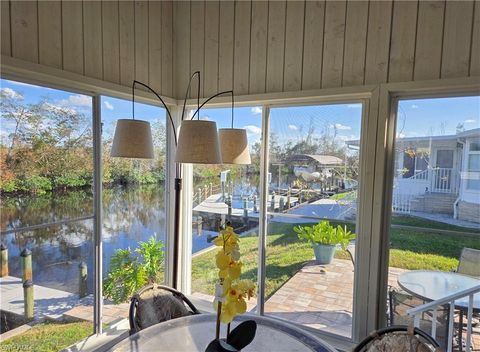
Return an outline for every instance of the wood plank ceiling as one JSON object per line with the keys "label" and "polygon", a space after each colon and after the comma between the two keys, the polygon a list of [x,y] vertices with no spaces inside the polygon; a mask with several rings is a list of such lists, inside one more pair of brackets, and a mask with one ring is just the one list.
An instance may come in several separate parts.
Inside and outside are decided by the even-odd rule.
{"label": "wood plank ceiling", "polygon": [[135,78],[149,84],[164,95],[179,98],[183,96],[189,76],[198,69],[203,75],[201,94],[206,97],[220,90],[234,89],[236,95],[281,92],[395,82],[476,76],[480,75],[480,1],[321,1],[179,1],[1,1],[1,50],[4,55],[127,86]]}

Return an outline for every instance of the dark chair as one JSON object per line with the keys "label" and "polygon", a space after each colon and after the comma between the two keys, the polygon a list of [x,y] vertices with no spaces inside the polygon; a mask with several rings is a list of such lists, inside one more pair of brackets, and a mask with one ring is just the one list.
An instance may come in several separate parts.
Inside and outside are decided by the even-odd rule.
{"label": "dark chair", "polygon": [[412,351],[421,352],[426,352],[441,351],[440,347],[436,340],[420,329],[411,326],[397,325],[378,330],[372,332],[353,349],[353,352],[365,352],[369,351],[382,352],[408,352]]}
{"label": "dark chair", "polygon": [[132,297],[129,310],[130,335],[158,323],[177,318],[194,314],[201,314],[198,310],[188,298],[176,289],[163,285],[151,284],[143,288]]}
{"label": "dark chair", "polygon": [[[456,272],[460,274],[466,275],[478,278],[480,278],[480,250],[465,247],[462,251],[459,259],[459,263]],[[466,324],[464,324],[464,315],[466,315],[466,311],[460,309],[458,313],[459,344],[463,344],[462,337],[464,329],[466,330]],[[474,312],[472,322],[472,328],[471,333],[475,335],[480,334],[479,324],[480,318],[480,314]]]}
{"label": "dark chair", "polygon": [[[414,318],[406,313],[410,309],[419,306],[425,303],[424,301],[396,288],[389,288],[389,325],[394,326],[413,326]],[[441,341],[442,346],[445,346],[448,336],[448,307],[444,306],[437,307],[436,326],[436,337],[437,341]],[[427,312],[422,314],[420,321],[420,329],[428,332],[432,331],[432,324],[433,316],[432,312]]]}

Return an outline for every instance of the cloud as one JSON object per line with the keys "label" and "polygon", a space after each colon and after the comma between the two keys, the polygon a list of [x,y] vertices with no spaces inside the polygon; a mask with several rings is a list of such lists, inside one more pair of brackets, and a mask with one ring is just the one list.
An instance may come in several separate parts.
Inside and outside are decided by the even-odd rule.
{"label": "cloud", "polygon": [[396,139],[397,138],[404,138],[407,136],[403,133],[397,133]]}
{"label": "cloud", "polygon": [[347,108],[355,109],[363,107],[362,106],[362,104],[360,103],[356,103],[358,104],[347,104]]}
{"label": "cloud", "polygon": [[112,104],[108,101],[104,101],[104,103],[105,107],[109,110],[113,110],[114,108]]}
{"label": "cloud", "polygon": [[7,98],[16,99],[23,99],[23,95],[20,93],[10,88],[6,87],[7,88],[2,88],[1,91],[2,95],[6,96]]}
{"label": "cloud", "polygon": [[248,125],[243,128],[246,129],[248,133],[253,134],[261,134],[262,131],[261,128],[254,125]]}
{"label": "cloud", "polygon": [[70,114],[73,115],[77,113],[76,110],[70,107],[62,105],[57,105],[47,102],[46,102],[42,104],[42,108],[48,111],[50,111],[56,113]]}
{"label": "cloud", "polygon": [[334,125],[335,128],[339,130],[350,130],[352,129],[351,126],[343,125],[338,123]]}
{"label": "cloud", "polygon": [[77,106],[86,106],[90,107],[92,105],[92,101],[91,97],[83,95],[71,95],[70,97],[69,95],[68,102],[71,104]]}
{"label": "cloud", "polygon": [[413,109],[417,109],[420,107],[418,105],[414,104],[412,104],[411,107]]}
{"label": "cloud", "polygon": [[292,130],[298,130],[298,127],[295,125],[291,124],[287,126],[289,127],[288,128]]}
{"label": "cloud", "polygon": [[343,142],[355,140],[359,140],[359,137],[355,135],[351,134],[352,135],[340,135],[336,136],[337,139],[343,141]]}
{"label": "cloud", "polygon": [[474,123],[477,121],[474,119],[468,119],[463,122],[465,123]]}
{"label": "cloud", "polygon": [[62,99],[56,102],[57,105],[63,107],[67,107],[71,108],[76,107],[86,107],[91,108],[92,106],[92,98],[88,96],[82,95],[76,94],[78,95],[71,95],[66,99]]}
{"label": "cloud", "polygon": [[255,107],[251,108],[251,113],[254,114],[261,114],[262,112],[262,108],[260,107]]}

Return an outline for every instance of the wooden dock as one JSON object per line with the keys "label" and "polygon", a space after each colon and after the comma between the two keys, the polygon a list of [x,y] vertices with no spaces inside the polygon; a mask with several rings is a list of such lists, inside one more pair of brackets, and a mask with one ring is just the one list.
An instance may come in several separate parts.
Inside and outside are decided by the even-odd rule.
{"label": "wooden dock", "polygon": [[[58,320],[77,321],[82,320],[89,321],[93,321],[93,296],[89,295],[80,299],[78,295],[60,290],[34,285],[34,316],[36,320],[46,319],[49,320]],[[20,316],[24,316],[24,305],[22,280],[19,278],[8,276],[0,278],[0,298],[1,310],[15,314]],[[110,324],[119,320],[126,319],[128,316],[129,303],[118,304],[105,300],[103,308],[103,323]]]}
{"label": "wooden dock", "polygon": [[[199,204],[193,208],[193,211],[215,214],[222,215],[228,215],[228,207],[226,203],[222,199],[222,194],[213,194],[204,200]],[[281,200],[282,199],[283,204],[286,204],[288,197],[286,196],[275,195],[275,211],[279,211]],[[232,216],[243,217],[244,215],[244,208],[232,208]],[[248,217],[257,218],[259,217],[259,213],[254,211],[250,207],[248,210]],[[290,201],[292,206],[298,203],[298,197],[290,197]],[[271,210],[272,196],[269,196],[268,201],[268,208],[270,212]]]}
{"label": "wooden dock", "polygon": [[[84,304],[77,294],[67,292],[36,285],[34,285],[34,313],[35,319],[40,319],[44,318],[52,320],[56,320],[62,318],[63,314],[79,304]],[[2,310],[11,313],[22,316],[24,315],[24,303],[22,279],[10,276],[0,277],[0,301]]]}

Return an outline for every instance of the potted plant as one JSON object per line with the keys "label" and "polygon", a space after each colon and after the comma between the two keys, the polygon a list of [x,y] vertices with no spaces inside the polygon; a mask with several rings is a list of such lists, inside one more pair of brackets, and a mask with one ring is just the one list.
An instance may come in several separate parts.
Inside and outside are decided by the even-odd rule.
{"label": "potted plant", "polygon": [[298,235],[299,239],[308,241],[312,244],[317,264],[329,264],[332,262],[336,249],[337,245],[341,245],[341,249],[345,251],[350,241],[354,239],[357,236],[346,228],[339,225],[336,228],[330,224],[328,220],[324,220],[313,226],[295,226],[294,230]]}

